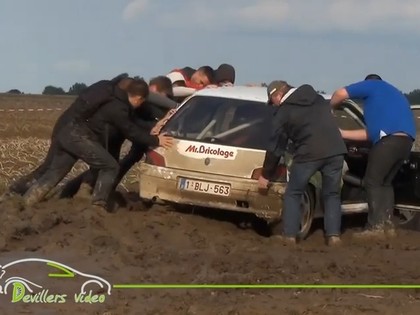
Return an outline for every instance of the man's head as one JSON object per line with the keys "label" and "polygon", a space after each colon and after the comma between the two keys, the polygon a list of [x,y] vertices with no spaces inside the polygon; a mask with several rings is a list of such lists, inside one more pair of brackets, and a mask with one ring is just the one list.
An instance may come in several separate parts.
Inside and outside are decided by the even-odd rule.
{"label": "man's head", "polygon": [[370,74],[366,76],[365,79],[366,80],[382,80],[382,79],[379,75],[375,74]]}
{"label": "man's head", "polygon": [[134,81],[134,79],[130,77],[125,77],[120,80],[119,80],[117,84],[118,88],[122,89],[122,90],[126,91],[127,87]]}
{"label": "man's head", "polygon": [[143,104],[149,93],[149,88],[147,82],[144,81],[146,80],[140,79],[132,79],[132,81],[130,82],[125,90],[127,91],[129,101],[134,108],[136,108]]}
{"label": "man's head", "polygon": [[171,80],[168,77],[164,76],[158,76],[156,77],[151,79],[149,83],[149,91],[165,96],[171,99],[173,98],[173,89]]}
{"label": "man's head", "polygon": [[267,88],[268,103],[272,105],[278,106],[281,104],[281,100],[286,93],[292,88],[286,81],[279,80],[275,80],[270,83]]}
{"label": "man's head", "polygon": [[233,66],[228,64],[221,64],[215,71],[215,83],[219,85],[222,85],[227,83],[234,84],[235,80],[235,70]]}
{"label": "man's head", "polygon": [[195,84],[204,87],[213,83],[214,81],[214,70],[209,66],[203,66],[199,68],[198,68],[191,77],[191,81]]}

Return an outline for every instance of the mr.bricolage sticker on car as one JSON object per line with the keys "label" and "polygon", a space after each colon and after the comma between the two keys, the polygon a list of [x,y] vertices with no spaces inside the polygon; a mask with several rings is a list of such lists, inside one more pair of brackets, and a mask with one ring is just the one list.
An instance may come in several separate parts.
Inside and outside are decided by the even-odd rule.
{"label": "mr.bricolage sticker on car", "polygon": [[235,160],[237,153],[237,149],[233,147],[223,147],[218,145],[210,144],[204,144],[196,142],[185,141],[178,143],[177,148],[178,153],[187,157],[199,159],[203,158],[208,157],[215,159],[228,160]]}
{"label": "mr.bricolage sticker on car", "polygon": [[[101,303],[105,302],[106,295],[111,295],[111,284],[106,280],[97,276],[81,272],[73,268],[58,262],[52,260],[37,258],[27,258],[25,259],[16,260],[4,265],[0,265],[0,295],[11,295],[11,302],[15,303],[19,302],[24,303],[63,303],[72,298],[71,294],[64,293],[68,283],[62,280],[68,278],[79,278],[83,281],[80,287],[74,294],[72,300],[76,303]],[[61,282],[59,286],[62,292],[55,292],[41,283],[41,281],[35,281],[27,279],[29,277],[23,277],[15,271],[16,267],[23,269],[28,273],[32,270],[36,270],[36,267],[42,267],[55,268],[55,273],[45,273],[45,279],[54,278]],[[99,289],[100,293],[93,293],[93,289]],[[42,275],[37,274],[38,278]]]}

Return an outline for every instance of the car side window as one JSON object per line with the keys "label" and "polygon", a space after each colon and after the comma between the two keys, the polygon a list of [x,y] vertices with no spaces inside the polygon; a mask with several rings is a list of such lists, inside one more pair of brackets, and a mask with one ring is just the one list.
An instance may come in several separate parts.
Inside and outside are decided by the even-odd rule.
{"label": "car side window", "polygon": [[365,126],[362,120],[355,114],[353,110],[344,104],[340,104],[337,108],[333,109],[333,114],[338,125],[340,129],[351,130],[361,129],[365,128]]}
{"label": "car side window", "polygon": [[[416,105],[418,106],[412,106],[412,109],[416,125],[417,132],[419,132],[420,130],[420,106]],[[417,138],[413,145],[412,151],[420,152],[420,144]]]}

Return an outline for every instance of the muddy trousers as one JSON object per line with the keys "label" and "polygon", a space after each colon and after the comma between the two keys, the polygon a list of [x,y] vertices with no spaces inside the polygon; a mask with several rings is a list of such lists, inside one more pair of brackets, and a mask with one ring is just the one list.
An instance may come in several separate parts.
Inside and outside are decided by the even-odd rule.
{"label": "muddy trousers", "polygon": [[339,155],[310,162],[293,163],[290,170],[290,174],[284,197],[283,211],[282,215],[283,235],[289,237],[297,237],[299,233],[301,220],[302,216],[301,207],[302,198],[311,177],[319,170],[322,175],[322,197],[324,208],[324,227],[326,236],[339,236],[341,233],[341,205],[340,194],[342,170],[344,161],[344,155]]}
{"label": "muddy trousers", "polygon": [[71,170],[75,163],[80,159],[87,163],[90,167],[98,171],[98,178],[95,185],[92,200],[94,204],[106,205],[115,180],[118,174],[119,168],[118,162],[106,150],[99,141],[95,141],[87,131],[76,128],[72,128],[69,133],[61,136],[58,140],[58,146],[56,150],[51,164],[48,169],[30,189],[25,193],[24,198],[27,205],[31,205],[42,200],[50,190],[56,186]]}
{"label": "muddy trousers", "polygon": [[409,158],[413,142],[412,138],[405,136],[390,135],[383,138],[373,146],[369,153],[367,167],[364,179],[364,185],[367,195],[369,209],[368,214],[368,221],[367,228],[376,229],[381,229],[392,226],[392,221],[394,206],[394,190],[392,184],[394,178],[403,164],[405,159]]}
{"label": "muddy trousers", "polygon": [[21,177],[14,182],[9,186],[9,191],[13,193],[21,195],[25,194],[30,187],[40,178],[41,178],[43,174],[47,171],[52,162],[56,148],[56,143],[52,142],[47,153],[47,155],[43,162],[34,170],[30,173]]}
{"label": "muddy trousers", "polygon": [[[114,183],[112,191],[115,190],[118,185],[133,165],[140,161],[147,149],[147,147],[140,146],[135,144],[133,144],[130,150],[124,158],[120,160],[119,165],[119,171]],[[98,173],[96,169],[89,169],[67,183],[62,193],[61,197],[67,197],[76,194],[77,191],[83,182],[93,187],[95,184],[97,179]],[[115,153],[111,155],[115,157]],[[119,156],[119,149],[118,154]]]}
{"label": "muddy trousers", "polygon": [[[119,163],[119,171],[114,183],[112,191],[115,190],[118,185],[133,165],[140,161],[147,149],[147,147],[142,146],[133,144],[130,150]],[[65,184],[60,196],[62,198],[67,198],[75,195],[79,189],[82,183],[88,184],[89,186],[94,187],[98,176],[98,171],[91,168],[71,180]],[[118,148],[111,145],[111,149],[110,152],[114,158],[118,159],[120,154],[121,144]]]}
{"label": "muddy trousers", "polygon": [[120,169],[115,183],[115,187],[117,186],[128,172],[136,163],[140,161],[147,150],[147,147],[141,146],[134,143],[133,143],[130,150],[119,163]]}
{"label": "muddy trousers", "polygon": [[10,192],[22,195],[47,171],[52,162],[57,145],[57,136],[62,129],[70,122],[71,114],[68,110],[59,117],[53,128],[51,138],[51,142],[46,156],[42,163],[35,169],[30,173],[21,177],[11,184],[9,188]]}

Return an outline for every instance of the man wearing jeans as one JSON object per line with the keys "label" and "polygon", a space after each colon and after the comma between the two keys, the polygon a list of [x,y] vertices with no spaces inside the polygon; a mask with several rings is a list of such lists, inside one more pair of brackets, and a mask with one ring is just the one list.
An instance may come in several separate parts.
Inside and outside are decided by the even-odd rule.
{"label": "man wearing jeans", "polygon": [[333,116],[328,102],[309,85],[303,85],[295,89],[284,81],[273,81],[267,88],[269,102],[278,107],[272,120],[271,145],[265,156],[262,175],[259,179],[259,188],[267,189],[269,181],[274,174],[281,157],[285,152],[288,140],[292,141],[295,149],[288,184],[285,192],[282,217],[283,231],[281,238],[285,243],[295,244],[299,237],[301,217],[301,199],[312,176],[319,170],[322,175],[322,195],[324,207],[324,222],[327,245],[336,245],[340,244],[341,226],[341,211],[340,188],[344,156],[347,150]]}
{"label": "man wearing jeans", "polygon": [[343,138],[351,140],[370,140],[374,145],[369,153],[367,167],[364,179],[364,186],[366,190],[369,208],[367,226],[364,231],[354,235],[359,238],[373,238],[382,239],[387,236],[394,236],[395,232],[392,220],[394,205],[394,194],[392,182],[405,159],[409,158],[410,153],[416,134],[415,120],[408,101],[401,91],[381,79],[380,75],[372,74],[366,77],[364,81],[358,82],[337,90],[331,100],[331,105],[335,106],[347,98],[360,99],[364,101],[364,117],[367,130],[341,130]]}

